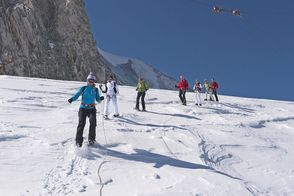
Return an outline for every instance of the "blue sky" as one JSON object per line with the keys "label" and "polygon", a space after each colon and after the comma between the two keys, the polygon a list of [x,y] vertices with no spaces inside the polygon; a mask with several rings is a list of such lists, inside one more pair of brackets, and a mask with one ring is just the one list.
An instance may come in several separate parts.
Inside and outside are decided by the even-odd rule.
{"label": "blue sky", "polygon": [[[191,86],[196,78],[201,80],[214,78],[220,85],[219,93],[229,95],[294,101],[293,75],[294,71],[294,0],[288,0],[182,0],[85,0],[87,11],[98,46],[106,51],[123,56],[138,58],[149,64],[153,65],[162,71],[176,78],[181,74],[185,75]],[[213,5],[228,9],[239,8],[243,17],[236,17],[229,13],[219,15],[212,12]]]}

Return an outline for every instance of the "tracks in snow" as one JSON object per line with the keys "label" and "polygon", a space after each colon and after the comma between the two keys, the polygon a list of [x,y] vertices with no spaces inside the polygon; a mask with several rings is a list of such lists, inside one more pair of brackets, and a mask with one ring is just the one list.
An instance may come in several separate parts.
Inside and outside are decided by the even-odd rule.
{"label": "tracks in snow", "polygon": [[45,178],[43,182],[44,193],[50,195],[64,195],[73,194],[76,192],[82,192],[86,191],[87,186],[83,182],[83,178],[88,175],[87,167],[86,162],[83,158],[79,156],[74,154],[72,151],[69,155],[67,151],[65,155],[60,161],[65,162],[61,165],[58,165],[49,172]]}
{"label": "tracks in snow", "polygon": [[[243,180],[241,175],[233,169],[233,165],[241,161],[232,154],[227,152],[224,146],[215,144],[211,141],[205,138],[205,132],[192,130],[189,126],[183,127],[185,128],[172,125],[166,125],[175,118],[183,118],[183,116],[175,115],[176,116],[171,116],[164,121],[161,125],[155,124],[146,124],[146,126],[150,128],[146,131],[142,131],[141,127],[143,127],[145,123],[139,123],[133,120],[124,117],[113,122],[124,126],[126,126],[117,130],[121,132],[130,132],[145,133],[159,131],[161,139],[168,153],[175,159],[179,160],[176,154],[171,147],[170,142],[177,142],[186,147],[192,149],[191,147],[180,140],[176,140],[167,134],[168,131],[185,132],[189,132],[195,140],[195,146],[198,146],[200,153],[200,157],[208,168],[217,173],[241,182],[248,191],[253,195],[262,195],[267,193],[260,190],[246,180]],[[66,195],[86,191],[88,187],[87,177],[92,174],[88,171],[88,159],[82,156],[76,155],[71,151],[73,147],[66,150],[63,160],[65,163],[57,166],[50,171],[44,180],[44,193],[56,195]],[[108,183],[103,183],[101,169],[107,161],[103,160],[99,165],[96,173],[97,181],[93,182],[97,187],[97,192],[102,196],[103,187]],[[274,122],[278,121],[293,120],[293,117],[282,119],[278,118],[273,120]],[[259,121],[261,125],[270,121]],[[129,125],[137,126],[135,129],[130,128]],[[187,120],[198,120],[191,117]],[[179,113],[184,111],[178,111]],[[68,144],[64,144],[68,147]],[[139,125],[140,129],[137,128]]]}
{"label": "tracks in snow", "polygon": [[[207,166],[211,168],[211,170],[221,175],[223,175],[239,182],[243,184],[244,188],[248,190],[251,194],[255,196],[262,195],[266,195],[267,191],[260,190],[260,188],[257,188],[255,185],[248,181],[244,180],[242,175],[233,169],[233,165],[242,161],[231,153],[227,152],[224,146],[215,144],[211,141],[205,138],[206,131],[196,131],[191,128],[190,129],[188,125],[186,129],[195,139],[195,142],[199,141],[198,146],[200,154],[200,157]],[[166,141],[166,140],[162,139],[171,155],[175,155],[174,154]],[[278,121],[291,120],[292,118],[278,118],[273,121]],[[164,137],[167,137],[165,133],[164,131]],[[191,110],[193,114],[197,114]],[[261,123],[266,123],[264,122],[262,121]],[[219,114],[220,116],[223,114]],[[168,119],[171,120],[173,119]]]}
{"label": "tracks in snow", "polygon": [[60,158],[60,164],[53,168],[45,177],[43,181],[43,188],[42,195],[74,195],[78,193],[86,192],[89,186],[96,186],[97,192],[101,186],[101,177],[99,183],[98,179],[97,174],[89,169],[89,161],[99,157],[97,154],[91,153],[86,144],[80,149],[76,148],[71,140],[65,144],[64,153]]}

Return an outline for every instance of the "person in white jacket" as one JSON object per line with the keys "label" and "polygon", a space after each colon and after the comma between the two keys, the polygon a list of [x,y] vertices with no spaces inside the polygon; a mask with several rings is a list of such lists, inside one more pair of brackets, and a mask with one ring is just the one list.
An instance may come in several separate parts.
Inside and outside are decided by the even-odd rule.
{"label": "person in white jacket", "polygon": [[109,104],[111,99],[114,107],[114,117],[118,117],[119,115],[117,100],[118,88],[116,82],[113,77],[114,76],[110,75],[107,81],[104,86],[105,86],[105,89],[103,91],[102,86],[103,85],[99,85],[100,89],[103,93],[106,93],[106,102],[104,110],[104,117],[107,118],[108,118],[109,112]]}
{"label": "person in white jacket", "polygon": [[193,90],[195,93],[195,105],[200,106],[202,105],[201,98],[201,91],[202,87],[201,83],[197,80],[196,80],[194,85]]}

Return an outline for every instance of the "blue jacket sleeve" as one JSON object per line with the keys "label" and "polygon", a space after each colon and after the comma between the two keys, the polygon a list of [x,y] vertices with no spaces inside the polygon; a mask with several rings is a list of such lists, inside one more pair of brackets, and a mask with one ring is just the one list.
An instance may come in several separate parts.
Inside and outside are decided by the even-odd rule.
{"label": "blue jacket sleeve", "polygon": [[99,104],[101,102],[99,90],[96,88],[95,92],[96,90],[96,100]]}
{"label": "blue jacket sleeve", "polygon": [[81,87],[72,98],[73,101],[76,101],[78,99],[82,92],[82,88],[84,87]]}

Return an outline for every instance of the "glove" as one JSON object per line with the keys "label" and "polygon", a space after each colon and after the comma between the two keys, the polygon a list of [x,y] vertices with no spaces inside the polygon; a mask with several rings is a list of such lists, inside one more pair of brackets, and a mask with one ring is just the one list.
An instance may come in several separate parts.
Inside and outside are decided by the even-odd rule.
{"label": "glove", "polygon": [[67,100],[69,101],[67,102],[72,103],[73,99],[71,98]]}
{"label": "glove", "polygon": [[178,88],[177,84],[175,84],[175,88]]}
{"label": "glove", "polygon": [[104,96],[101,96],[100,99],[100,101],[104,100]]}

